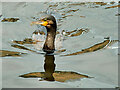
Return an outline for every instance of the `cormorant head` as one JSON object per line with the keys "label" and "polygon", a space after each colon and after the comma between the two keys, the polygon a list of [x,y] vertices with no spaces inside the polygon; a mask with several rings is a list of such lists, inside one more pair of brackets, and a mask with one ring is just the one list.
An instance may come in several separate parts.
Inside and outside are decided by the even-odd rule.
{"label": "cormorant head", "polygon": [[45,14],[45,15],[41,17],[38,21],[32,22],[31,25],[34,24],[36,24],[44,26],[49,29],[52,28],[57,28],[56,22],[56,18],[55,20],[54,16]]}

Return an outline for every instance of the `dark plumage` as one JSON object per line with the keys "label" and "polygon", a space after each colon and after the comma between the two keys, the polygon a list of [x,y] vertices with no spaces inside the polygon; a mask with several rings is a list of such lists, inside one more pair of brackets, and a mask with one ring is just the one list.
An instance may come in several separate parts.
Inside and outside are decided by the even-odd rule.
{"label": "dark plumage", "polygon": [[49,53],[53,53],[55,50],[55,44],[54,46],[55,38],[57,29],[56,18],[55,20],[54,16],[50,15],[43,15],[45,16],[41,17],[39,21],[33,22],[31,23],[34,24],[39,24],[46,27],[47,31],[47,35],[46,40],[43,47],[43,51]]}

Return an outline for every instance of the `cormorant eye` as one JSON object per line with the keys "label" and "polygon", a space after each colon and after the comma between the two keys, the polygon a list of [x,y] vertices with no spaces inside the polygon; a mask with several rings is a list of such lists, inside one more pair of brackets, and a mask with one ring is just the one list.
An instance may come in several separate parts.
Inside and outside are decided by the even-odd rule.
{"label": "cormorant eye", "polygon": [[44,20],[45,21],[47,21],[46,17]]}

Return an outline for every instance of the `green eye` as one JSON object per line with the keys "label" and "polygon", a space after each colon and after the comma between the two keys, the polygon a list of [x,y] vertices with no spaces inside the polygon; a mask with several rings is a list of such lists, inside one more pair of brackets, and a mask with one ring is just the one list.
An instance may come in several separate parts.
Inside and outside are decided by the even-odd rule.
{"label": "green eye", "polygon": [[45,18],[44,21],[47,21],[47,18]]}

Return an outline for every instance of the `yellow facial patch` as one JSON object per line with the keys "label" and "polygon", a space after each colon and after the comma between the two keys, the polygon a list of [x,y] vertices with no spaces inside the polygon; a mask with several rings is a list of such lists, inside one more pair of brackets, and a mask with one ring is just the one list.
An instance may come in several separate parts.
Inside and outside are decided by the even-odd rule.
{"label": "yellow facial patch", "polygon": [[48,24],[48,22],[46,21],[42,21],[42,24],[40,25],[47,26]]}

